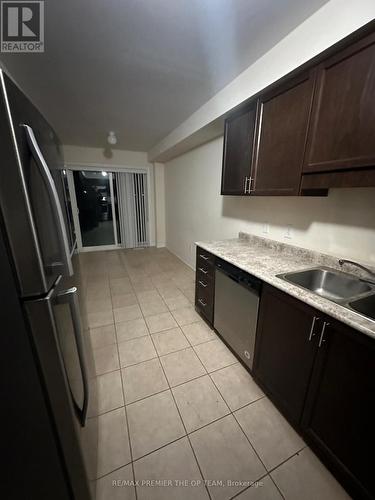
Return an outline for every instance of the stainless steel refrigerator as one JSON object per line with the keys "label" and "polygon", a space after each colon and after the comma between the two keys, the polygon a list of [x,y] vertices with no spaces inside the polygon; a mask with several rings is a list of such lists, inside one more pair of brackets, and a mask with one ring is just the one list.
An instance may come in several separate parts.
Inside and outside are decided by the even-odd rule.
{"label": "stainless steel refrigerator", "polygon": [[[94,498],[97,458],[97,405],[95,372],[84,304],[85,284],[80,272],[69,208],[69,199],[65,191],[62,148],[56,134],[43,117],[16,85],[6,74],[0,71],[0,231],[9,261],[13,282],[9,284],[9,295],[13,286],[21,312],[13,311],[18,319],[21,314],[31,348],[32,361],[35,365],[48,416],[48,426],[55,441],[57,465],[61,468],[64,485],[58,492],[50,491],[49,498],[64,498],[62,489],[66,489],[68,497],[83,500]],[[33,446],[50,446],[42,434]],[[17,330],[5,329],[3,324],[2,335],[18,335]],[[25,459],[23,467],[34,466]],[[21,400],[11,402],[23,407]],[[1,355],[5,359],[7,352],[3,349]],[[35,498],[30,490],[30,498]],[[28,453],[27,449],[18,451]]]}

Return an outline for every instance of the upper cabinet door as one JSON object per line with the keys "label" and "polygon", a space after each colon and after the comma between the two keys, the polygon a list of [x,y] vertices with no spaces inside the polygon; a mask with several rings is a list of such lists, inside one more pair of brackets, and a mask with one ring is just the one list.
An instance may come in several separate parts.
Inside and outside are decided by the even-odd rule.
{"label": "upper cabinet door", "polygon": [[223,195],[244,195],[249,194],[250,186],[250,177],[256,114],[256,105],[243,111],[227,119],[225,123],[224,142],[221,193]]}
{"label": "upper cabinet door", "polygon": [[309,72],[302,75],[271,91],[260,97],[259,115],[257,129],[256,151],[252,179],[251,193],[257,195],[298,195],[299,192],[309,117],[311,109],[313,91],[314,75]]}
{"label": "upper cabinet door", "polygon": [[319,66],[317,86],[314,98],[312,118],[310,126],[307,151],[303,172],[317,172],[371,166],[375,166],[375,33],[364,39],[325,61]]}

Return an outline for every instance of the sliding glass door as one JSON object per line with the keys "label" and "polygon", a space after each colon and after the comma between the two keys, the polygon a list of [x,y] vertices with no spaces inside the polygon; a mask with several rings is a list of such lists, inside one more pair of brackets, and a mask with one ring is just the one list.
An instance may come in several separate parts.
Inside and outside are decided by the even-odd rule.
{"label": "sliding glass door", "polygon": [[73,175],[82,245],[83,248],[99,247],[104,246],[106,247],[117,246],[118,242],[117,237],[117,231],[116,216],[112,173],[101,171],[74,171]]}
{"label": "sliding glass door", "polygon": [[150,235],[148,189],[148,173],[134,172],[114,172],[87,170],[74,170],[69,172],[68,180],[72,201],[74,222],[77,233],[78,250],[108,250],[121,247],[128,248],[146,247],[150,245]]}

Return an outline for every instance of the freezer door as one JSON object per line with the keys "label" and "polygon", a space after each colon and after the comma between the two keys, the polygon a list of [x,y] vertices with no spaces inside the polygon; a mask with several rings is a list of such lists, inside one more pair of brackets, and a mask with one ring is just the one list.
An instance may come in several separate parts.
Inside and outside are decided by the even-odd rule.
{"label": "freezer door", "polygon": [[25,300],[24,305],[46,386],[48,395],[50,399],[52,412],[57,422],[57,429],[73,475],[81,482],[83,477],[87,477],[87,487],[90,488],[90,482],[94,481],[96,474],[97,444],[97,415],[88,413],[90,394],[91,381],[86,359],[89,354],[85,343],[80,318],[77,289],[73,287],[67,290],[62,288],[61,276],[46,297],[35,300]]}
{"label": "freezer door", "polygon": [[61,172],[63,161],[59,140],[53,130],[37,110],[9,78],[0,71],[1,94],[0,105],[0,146],[2,154],[2,162],[0,170],[0,200],[2,213],[18,279],[19,292],[22,297],[40,296],[48,292],[60,274],[68,274],[72,272],[69,256],[69,246],[66,230],[66,212],[63,205],[64,199]]}
{"label": "freezer door", "polygon": [[76,287],[72,287],[66,290],[63,290],[57,293],[55,298],[51,302],[53,309],[57,332],[66,375],[68,380],[70,390],[72,397],[81,425],[85,426],[89,400],[89,394],[88,373],[86,364],[81,322],[80,319],[78,299]]}

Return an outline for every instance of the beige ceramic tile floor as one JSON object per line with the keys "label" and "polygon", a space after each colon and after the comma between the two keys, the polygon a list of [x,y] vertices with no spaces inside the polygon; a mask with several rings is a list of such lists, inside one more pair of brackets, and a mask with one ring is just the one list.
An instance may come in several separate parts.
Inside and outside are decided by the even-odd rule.
{"label": "beige ceramic tile floor", "polygon": [[194,272],[164,248],[90,253],[80,255],[87,290],[85,295],[98,379],[99,405],[99,446],[97,492],[98,500],[155,499],[239,499],[336,500],[349,498],[340,486],[265,396],[247,372],[216,335],[194,311]]}

